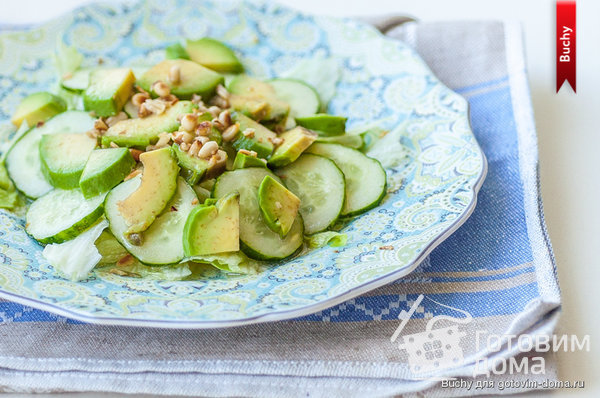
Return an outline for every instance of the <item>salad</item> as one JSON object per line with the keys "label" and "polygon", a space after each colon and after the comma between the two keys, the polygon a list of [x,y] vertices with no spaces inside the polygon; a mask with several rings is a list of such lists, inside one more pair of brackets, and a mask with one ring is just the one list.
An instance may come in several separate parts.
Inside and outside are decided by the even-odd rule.
{"label": "salad", "polygon": [[19,201],[19,192],[26,196],[26,232],[44,246],[43,256],[64,276],[74,280],[85,279],[94,267],[109,267],[110,272],[123,276],[180,279],[190,276],[193,264],[209,264],[227,272],[250,273],[266,262],[281,260],[325,244],[342,245],[347,237],[336,231],[341,222],[379,205],[386,191],[386,173],[378,161],[363,154],[373,134],[348,134],[345,117],[323,113],[326,104],[315,87],[301,80],[289,78],[259,79],[248,75],[235,53],[225,44],[209,37],[167,47],[164,60],[149,68],[107,67],[80,68],[81,56],[72,48],[63,48],[72,62],[60,78],[60,93],[41,92],[30,95],[19,104],[11,120],[18,129],[0,168],[0,206],[12,209]]}

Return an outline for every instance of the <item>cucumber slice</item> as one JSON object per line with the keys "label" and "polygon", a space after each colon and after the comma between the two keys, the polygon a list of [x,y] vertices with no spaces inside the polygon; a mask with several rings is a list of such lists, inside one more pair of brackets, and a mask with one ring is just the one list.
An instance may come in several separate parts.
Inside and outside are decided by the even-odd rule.
{"label": "cucumber slice", "polygon": [[345,134],[345,126],[347,118],[344,117],[326,114],[316,114],[311,116],[299,117],[295,119],[297,124],[301,126],[314,131],[321,136],[329,137],[342,135]]}
{"label": "cucumber slice", "polygon": [[301,217],[297,217],[286,237],[282,239],[278,233],[272,231],[266,224],[261,213],[258,200],[258,188],[266,176],[272,176],[275,180],[280,181],[274,174],[265,168],[251,167],[226,172],[219,177],[213,189],[213,196],[218,199],[232,192],[238,192],[240,196],[240,238],[242,251],[251,258],[262,260],[272,260],[281,259],[291,256],[303,245],[303,223]]}
{"label": "cucumber slice", "polygon": [[304,222],[305,234],[310,235],[324,230],[334,223],[342,211],[345,199],[345,182],[343,173],[332,160],[314,154],[303,154],[294,162],[274,172],[281,178],[290,191],[299,197],[301,201],[300,212]]}
{"label": "cucumber slice", "polygon": [[95,69],[89,68],[80,69],[72,73],[71,76],[61,81],[61,86],[67,90],[78,93],[82,92],[89,86],[90,76],[91,72]]}
{"label": "cucumber slice", "polygon": [[106,196],[105,207],[105,212],[111,232],[124,248],[141,262],[148,265],[162,265],[178,263],[184,258],[183,239],[183,230],[189,214],[198,201],[195,192],[182,178],[178,176],[176,193],[164,210],[154,221],[147,230],[141,233],[142,240],[141,245],[133,245],[125,236],[128,229],[128,225],[120,212],[117,204],[137,190],[141,182],[141,176],[137,176],[118,185]]}
{"label": "cucumber slice", "polygon": [[343,173],[345,178],[346,186],[346,195],[344,207],[341,213],[342,216],[351,216],[359,214],[376,206],[380,203],[386,192],[386,174],[380,163],[376,160],[368,157],[357,150],[337,144],[314,143],[306,152],[323,156],[333,160]]}
{"label": "cucumber slice", "polygon": [[55,134],[42,136],[39,149],[42,171],[47,180],[55,187],[65,189],[72,189],[79,187],[79,180],[85,166],[88,158],[97,144],[97,140],[85,134],[71,133],[64,134]]}
{"label": "cucumber slice", "polygon": [[41,164],[38,147],[42,136],[59,133],[83,133],[93,128],[94,120],[87,112],[77,111],[68,111],[58,115],[47,121],[44,125],[37,127],[31,129],[16,142],[9,152],[6,159],[7,169],[11,178],[14,182],[17,188],[27,196],[31,198],[39,198],[53,189],[51,185],[46,181],[41,169]]}
{"label": "cucumber slice", "polygon": [[127,148],[106,148],[92,151],[83,170],[79,181],[79,185],[84,197],[89,198],[108,191],[121,182],[129,174],[136,163],[130,152]]}
{"label": "cucumber slice", "polygon": [[60,243],[75,237],[96,222],[103,213],[104,194],[86,200],[79,189],[68,190],[55,189],[33,202],[26,215],[26,229],[28,233],[41,243]]}
{"label": "cucumber slice", "polygon": [[288,78],[278,78],[268,81],[275,90],[277,97],[288,103],[290,106],[290,116],[293,118],[309,116],[316,114],[320,110],[321,104],[317,91],[310,85],[300,80]]}

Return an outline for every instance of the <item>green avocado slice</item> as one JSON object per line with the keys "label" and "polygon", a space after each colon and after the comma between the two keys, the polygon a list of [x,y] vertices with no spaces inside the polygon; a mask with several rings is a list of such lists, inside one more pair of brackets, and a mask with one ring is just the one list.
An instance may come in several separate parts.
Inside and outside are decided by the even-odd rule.
{"label": "green avocado slice", "polygon": [[239,199],[240,195],[237,193],[231,193],[217,200],[207,199],[206,203],[193,209],[189,215],[185,225],[183,237],[184,251],[185,255],[189,257],[227,252],[239,251]]}
{"label": "green avocado slice", "polygon": [[231,48],[220,41],[207,37],[196,40],[187,40],[186,48],[189,59],[208,68],[221,73],[240,73],[244,70],[243,66]]}
{"label": "green avocado slice", "polygon": [[136,147],[145,147],[156,142],[160,133],[165,132],[172,132],[178,129],[180,125],[178,118],[184,114],[192,112],[195,106],[191,101],[179,101],[160,115],[153,115],[143,118],[128,119],[120,121],[109,128],[102,137],[102,145],[108,147],[112,141],[119,146]]}
{"label": "green avocado slice", "polygon": [[128,227],[126,233],[130,234],[142,232],[149,228],[157,216],[161,213],[176,191],[179,168],[171,152],[171,148],[168,147],[148,152],[145,152],[140,155],[140,160],[144,167],[139,187],[129,196],[116,204]]}
{"label": "green avocado slice", "polygon": [[65,101],[62,98],[47,92],[38,92],[28,96],[21,101],[10,121],[19,128],[23,121],[26,121],[29,127],[35,127],[37,123],[46,121],[57,114],[64,112],[67,108]]}
{"label": "green avocado slice", "polygon": [[131,69],[127,68],[113,68],[109,69],[100,69],[91,73],[89,85],[86,89],[83,96],[84,110],[93,111],[97,114],[95,115],[104,117],[114,115],[120,112],[131,95],[135,81],[135,77]]}
{"label": "green avocado slice", "polygon": [[279,138],[283,139],[283,143],[276,148],[268,162],[270,166],[278,167],[282,167],[295,161],[317,138],[317,134],[302,127],[296,127],[281,134]]}
{"label": "green avocado slice", "polygon": [[267,225],[272,231],[278,233],[283,239],[290,230],[297,216],[300,206],[300,199],[268,174],[263,180],[259,187],[258,194],[259,206],[262,214]]}
{"label": "green avocado slice", "polygon": [[120,183],[129,174],[136,163],[128,148],[107,148],[105,149],[97,149],[92,151],[85,165],[79,181],[79,186],[85,198],[87,199],[108,191]]}
{"label": "green avocado slice", "polygon": [[[181,59],[168,59],[157,64],[141,76],[138,83],[142,88],[156,95],[151,89],[152,85],[157,81],[161,81],[169,84],[172,94],[182,99],[190,99],[193,94],[197,94],[206,100],[213,96],[217,85],[225,83],[223,76],[216,72],[192,61]],[[180,74],[179,82],[175,83],[169,81],[170,72],[174,67],[178,67]]]}
{"label": "green avocado slice", "polygon": [[304,127],[315,131],[321,136],[331,137],[332,136],[337,136],[345,134],[345,126],[347,119],[344,117],[326,114],[315,114],[317,115],[295,118],[297,124]]}

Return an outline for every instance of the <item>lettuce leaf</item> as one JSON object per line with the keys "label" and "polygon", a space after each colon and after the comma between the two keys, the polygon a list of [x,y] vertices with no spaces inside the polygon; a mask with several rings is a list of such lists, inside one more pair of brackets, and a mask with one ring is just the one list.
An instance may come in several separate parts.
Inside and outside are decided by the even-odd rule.
{"label": "lettuce leaf", "polygon": [[225,272],[243,274],[256,274],[259,268],[259,264],[245,255],[241,252],[228,252],[209,255],[195,256],[187,259],[188,261],[192,261],[197,263],[208,264],[213,266]]}
{"label": "lettuce leaf", "polygon": [[85,57],[80,53],[72,46],[68,46],[59,38],[54,58],[56,68],[59,74],[59,79],[61,80],[68,76],[77,70],[81,65]]}
{"label": "lettuce leaf", "polygon": [[326,231],[318,233],[309,236],[305,236],[305,240],[309,248],[318,248],[323,247],[327,245],[334,247],[339,247],[344,246],[347,242],[347,236],[346,234],[333,231]]}
{"label": "lettuce leaf", "polygon": [[102,257],[95,246],[94,243],[108,225],[107,220],[103,219],[75,238],[71,240],[58,244],[50,244],[45,247],[42,253],[43,256],[56,270],[67,278],[76,281],[81,280],[86,278],[91,270],[98,264]]}
{"label": "lettuce leaf", "polygon": [[[132,264],[127,266],[122,266],[118,267],[119,270],[124,271],[138,277],[153,280],[160,280],[175,281],[184,279],[192,274],[188,264],[184,263],[171,265],[157,266],[147,266],[136,261]],[[111,269],[117,267],[111,266]]]}
{"label": "lettuce leaf", "polygon": [[303,59],[298,61],[293,68],[282,73],[280,77],[285,77],[299,79],[313,86],[318,93],[322,104],[323,110],[325,110],[329,101],[334,97],[336,90],[337,83],[340,78],[340,69],[336,60],[332,58],[311,58],[309,59]]}

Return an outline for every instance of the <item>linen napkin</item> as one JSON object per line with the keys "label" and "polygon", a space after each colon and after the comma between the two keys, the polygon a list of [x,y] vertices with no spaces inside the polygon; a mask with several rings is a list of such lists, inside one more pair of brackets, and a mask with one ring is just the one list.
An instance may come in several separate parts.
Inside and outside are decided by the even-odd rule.
{"label": "linen napkin", "polygon": [[[499,393],[498,381],[555,379],[553,358],[545,357],[545,374],[491,374],[472,378],[484,360],[504,361],[520,353],[520,359],[543,354],[525,353],[507,345],[491,350],[477,336],[542,336],[551,334],[557,320],[560,299],[553,256],[545,228],[538,183],[536,137],[524,63],[520,29],[514,24],[498,22],[409,23],[387,31],[389,36],[403,40],[415,48],[442,81],[469,100],[472,128],[489,162],[488,176],[478,196],[478,205],[469,220],[442,244],[410,275],[386,286],[326,310],[294,320],[215,330],[167,330],[88,325],[8,301],[0,301],[0,391],[36,392],[95,391],[197,396],[326,397],[388,396],[417,393],[432,397]],[[454,378],[454,382],[495,381],[495,388],[445,387],[442,378]],[[458,360],[454,366],[447,366],[445,348]],[[501,392],[519,392],[536,387],[530,385]],[[439,333],[454,333],[453,337],[438,338]]]}

